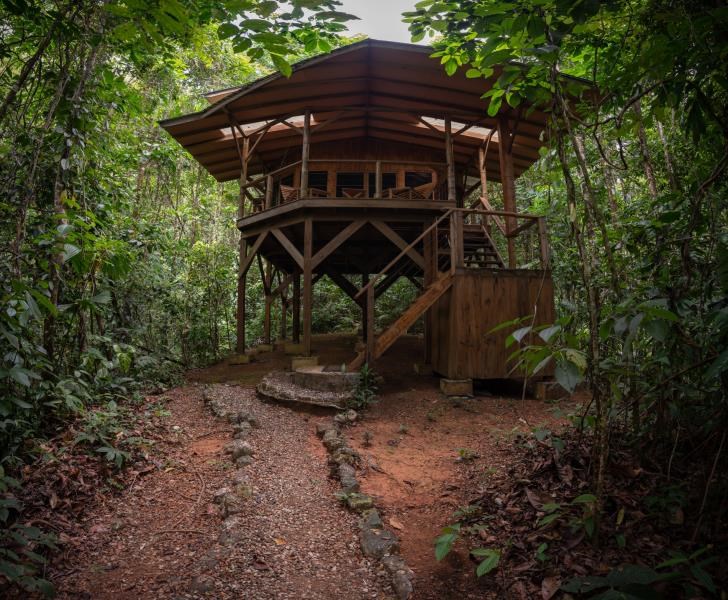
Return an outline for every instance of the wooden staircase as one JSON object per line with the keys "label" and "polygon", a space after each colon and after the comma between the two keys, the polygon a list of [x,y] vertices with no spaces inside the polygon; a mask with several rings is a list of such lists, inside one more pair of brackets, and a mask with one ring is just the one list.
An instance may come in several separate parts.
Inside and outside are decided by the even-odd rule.
{"label": "wooden staircase", "polygon": [[[411,305],[383,332],[377,337],[374,346],[372,360],[379,358],[391,347],[393,343],[411,327],[416,321],[421,316],[451,287],[453,280],[453,273],[448,272],[443,274],[435,281],[424,289]],[[363,349],[348,366],[349,371],[359,370],[366,360],[367,350]]]}
{"label": "wooden staircase", "polygon": [[[500,269],[505,268],[505,264],[492,239],[483,225],[473,224],[465,224],[463,228],[463,266],[467,268],[477,268]],[[438,266],[441,272],[450,268],[451,251],[446,230],[441,229],[440,234],[445,243],[438,250]]]}

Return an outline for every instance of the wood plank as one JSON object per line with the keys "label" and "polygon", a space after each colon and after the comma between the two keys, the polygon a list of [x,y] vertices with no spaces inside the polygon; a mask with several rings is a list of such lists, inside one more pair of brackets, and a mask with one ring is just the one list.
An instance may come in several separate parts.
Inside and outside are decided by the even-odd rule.
{"label": "wood plank", "polygon": [[371,220],[371,224],[375,227],[402,251],[406,251],[407,256],[421,268],[424,269],[425,264],[424,259],[414,248],[409,248],[409,243],[407,242],[393,230],[385,222],[377,220]]}
{"label": "wood plank", "polygon": [[304,258],[293,244],[281,230],[277,228],[270,229],[270,231],[281,244],[288,253],[291,258],[295,261],[299,268],[303,270],[304,266]]}
{"label": "wood plank", "polygon": [[303,310],[304,328],[303,337],[304,353],[307,357],[311,355],[312,315],[312,291],[313,287],[311,263],[312,256],[313,234],[313,224],[311,218],[306,218],[304,228],[304,242],[303,273]]}
{"label": "wood plank", "polygon": [[445,292],[449,289],[453,281],[453,274],[448,274],[441,277],[427,288],[417,298],[400,316],[392,325],[377,338],[376,347],[374,353],[375,358],[380,357],[400,336],[404,334],[427,309]]}
{"label": "wood plank", "polygon": [[[252,262],[256,255],[262,243],[270,232],[266,230],[260,234],[248,251],[247,256],[241,257],[239,277],[246,275]],[[247,248],[247,242],[246,244],[246,250]]]}
{"label": "wood plank", "polygon": [[318,266],[324,260],[344,242],[348,239],[366,223],[366,220],[360,219],[351,223],[347,226],[312,257],[312,270],[315,271]]}
{"label": "wood plank", "polygon": [[300,342],[300,296],[301,292],[300,285],[300,272],[295,272],[293,278],[292,309],[292,332],[293,340],[296,344]]}
{"label": "wood plank", "polygon": [[364,304],[363,300],[356,297],[358,290],[355,285],[348,280],[344,275],[332,269],[328,268],[324,272],[345,294],[359,306],[363,306]]}
{"label": "wood plank", "polygon": [[[500,171],[503,194],[503,198],[504,210],[508,212],[517,212],[513,159],[510,149],[512,137],[512,132],[507,116],[501,115],[498,120],[498,124]],[[516,253],[515,240],[508,236],[508,260],[509,268],[513,269],[516,268]],[[516,227],[517,223],[516,219],[512,217],[506,217],[506,235],[510,234]]]}

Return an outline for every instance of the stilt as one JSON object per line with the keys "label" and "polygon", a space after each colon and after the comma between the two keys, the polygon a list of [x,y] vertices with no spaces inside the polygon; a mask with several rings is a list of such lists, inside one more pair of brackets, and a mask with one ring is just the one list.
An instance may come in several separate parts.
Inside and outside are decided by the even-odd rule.
{"label": "stilt", "polygon": [[294,343],[299,343],[300,341],[300,273],[295,271],[293,279],[292,315],[292,335]]}
{"label": "stilt", "polygon": [[[510,212],[517,212],[516,202],[512,147],[513,143],[511,130],[507,116],[500,116],[498,120],[498,132],[499,154],[501,181],[503,192],[503,198],[504,210]],[[514,238],[508,238],[508,265],[510,269],[516,269],[516,250]],[[514,217],[506,217],[505,221],[507,234],[511,233],[518,225]]]}
{"label": "stilt", "polygon": [[246,343],[245,339],[246,329],[245,309],[246,303],[246,286],[247,272],[243,270],[243,263],[246,257],[247,251],[247,241],[241,236],[239,247],[239,257],[240,271],[238,275],[237,296],[236,325],[236,350],[239,355],[245,353]]}
{"label": "stilt", "polygon": [[307,357],[311,355],[312,312],[312,287],[313,287],[311,266],[312,262],[313,226],[311,218],[305,219],[304,234],[304,253],[303,286],[303,316],[304,324],[303,341],[304,353]]}

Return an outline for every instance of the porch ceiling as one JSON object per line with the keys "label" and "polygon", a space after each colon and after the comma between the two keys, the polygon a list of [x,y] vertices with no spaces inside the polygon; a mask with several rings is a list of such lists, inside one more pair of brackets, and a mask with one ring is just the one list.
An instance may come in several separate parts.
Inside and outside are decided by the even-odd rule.
{"label": "porch ceiling", "polygon": [[[211,106],[199,112],[163,121],[161,125],[219,181],[232,180],[240,176],[240,162],[232,125],[236,123],[247,136],[268,124],[268,132],[256,146],[248,174],[264,171],[272,165],[279,167],[283,158],[294,157],[301,147],[300,116],[307,109],[312,111],[311,144],[357,139],[374,139],[398,142],[432,151],[441,148],[444,159],[444,127],[439,119],[450,116],[454,134],[466,124],[472,127],[453,137],[456,163],[462,168],[470,162],[482,142],[497,125],[497,119],[486,116],[487,101],[480,99],[500,74],[499,68],[489,80],[465,78],[463,68],[450,78],[438,62],[430,58],[431,48],[416,45],[366,40],[296,64],[290,79],[276,73],[247,85],[208,94]],[[538,159],[548,117],[543,111],[511,111],[510,117],[517,122],[513,147],[515,175],[519,175]],[[498,134],[492,136],[488,148],[488,175],[498,180]]]}

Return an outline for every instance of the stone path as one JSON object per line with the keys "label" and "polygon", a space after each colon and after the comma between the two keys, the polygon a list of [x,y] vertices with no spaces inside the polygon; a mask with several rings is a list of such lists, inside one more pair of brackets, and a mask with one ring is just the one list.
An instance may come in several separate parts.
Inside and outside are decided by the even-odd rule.
{"label": "stone path", "polygon": [[[140,477],[133,487],[89,515],[86,538],[74,541],[64,563],[72,568],[53,577],[61,598],[153,598],[337,599],[393,598],[388,575],[378,563],[363,557],[359,548],[357,519],[341,506],[334,495],[337,487],[329,478],[326,452],[314,433],[316,423],[325,419],[306,415],[282,406],[259,402],[251,388],[215,384],[206,389],[218,412],[248,411],[260,424],[246,436],[254,451],[254,461],[248,466],[238,470],[224,449],[233,437],[233,425],[212,416],[204,407],[202,387],[179,388],[168,394],[167,408],[170,412],[160,446],[164,459],[154,471]],[[214,499],[219,488],[230,488],[234,481],[245,485],[240,504],[224,521]]]}

